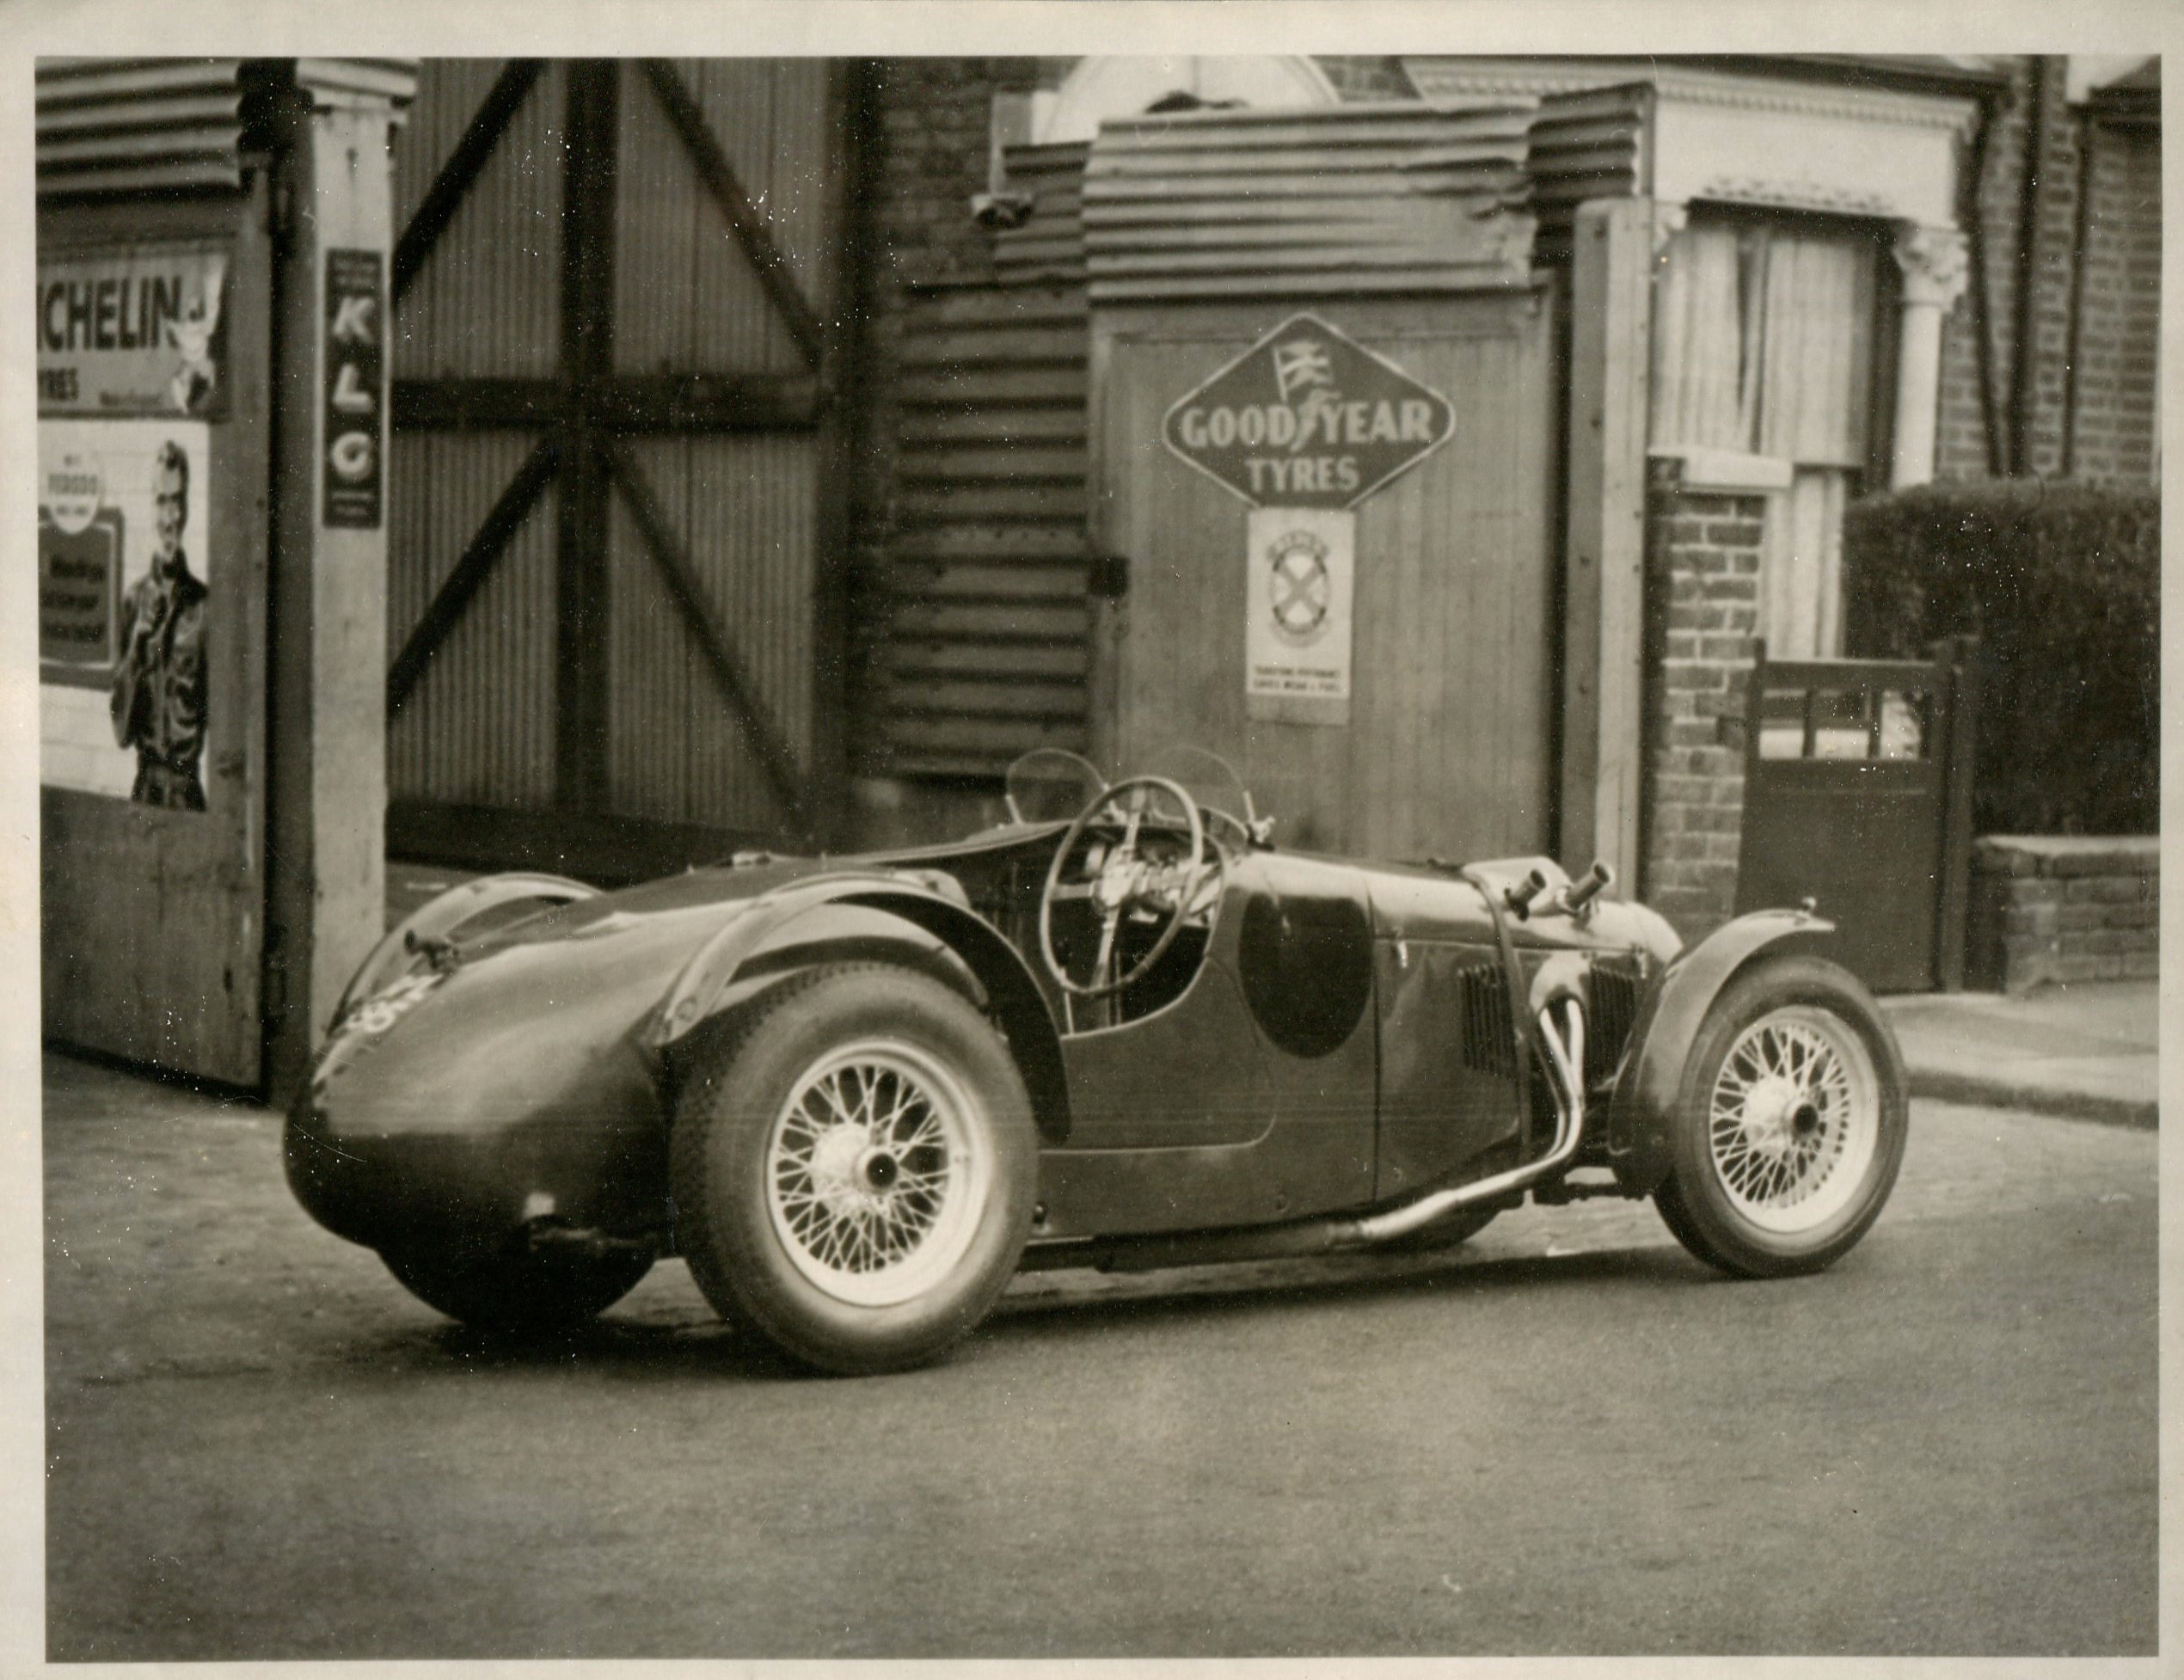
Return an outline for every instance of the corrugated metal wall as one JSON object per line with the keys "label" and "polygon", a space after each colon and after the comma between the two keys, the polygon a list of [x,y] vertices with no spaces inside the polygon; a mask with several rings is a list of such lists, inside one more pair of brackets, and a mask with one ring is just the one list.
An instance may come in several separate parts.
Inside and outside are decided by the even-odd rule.
{"label": "corrugated metal wall", "polygon": [[996,275],[1003,284],[1016,285],[1055,281],[1081,284],[1086,275],[1082,212],[1083,177],[1090,143],[1078,142],[1048,145],[1019,145],[1005,149],[1003,161],[1009,190],[1028,196],[1030,211],[1020,224],[997,229],[992,242]]}
{"label": "corrugated metal wall", "polygon": [[1043,745],[1083,750],[1086,739],[1086,498],[1087,328],[1082,287],[1028,285],[936,288],[913,296],[904,334],[898,524],[890,549],[890,635],[883,653],[887,698],[880,714],[888,767],[899,773],[997,775],[1019,753]]}
{"label": "corrugated metal wall", "polygon": [[235,58],[152,59],[46,58],[39,63],[36,74],[37,173],[40,194],[88,191],[180,190],[239,187],[245,61]]}
{"label": "corrugated metal wall", "polygon": [[[1109,539],[1130,558],[1126,626],[1116,653],[1116,757],[1139,764],[1172,742],[1203,745],[1234,761],[1290,844],[1364,855],[1472,856],[1545,850],[1555,832],[1558,431],[1554,291],[1533,275],[1527,105],[1443,111],[1413,104],[1341,107],[1313,114],[1224,112],[1107,125],[1092,146],[1083,199],[1095,365],[1095,494],[1107,500]],[[1338,728],[1249,716],[1245,694],[1247,505],[1175,457],[1161,442],[1163,418],[1176,401],[1307,303],[1315,313],[1451,402],[1456,427],[1449,442],[1356,508],[1350,722]]]}
{"label": "corrugated metal wall", "polygon": [[[813,611],[820,494],[817,442],[810,433],[647,438],[629,446],[684,543],[790,752],[808,764],[813,735]],[[633,87],[623,98],[617,181],[616,368],[627,375],[793,375],[807,371],[802,355],[655,101]],[[779,815],[745,731],[648,556],[628,509],[617,506],[610,534],[610,775],[614,810],[672,821],[763,832]],[[824,61],[705,61],[676,65],[710,129],[806,294],[823,310],[832,307],[842,131]]]}
{"label": "corrugated metal wall", "polygon": [[[1033,745],[1087,746],[1089,663],[1084,495],[1088,294],[1104,304],[1139,304],[1181,297],[1442,294],[1530,285],[1535,262],[1564,261],[1575,199],[1634,190],[1642,166],[1647,88],[1440,109],[1408,101],[1295,112],[1197,111],[1108,125],[1098,144],[1009,149],[1005,187],[1029,205],[991,235],[996,282],[914,288],[905,322],[897,510],[869,768],[899,774],[991,776]],[[1536,763],[1509,765],[1537,807]],[[1557,242],[1535,248],[1534,207]],[[1488,380],[1502,389],[1515,374],[1497,366]],[[1530,696],[1537,671],[1512,678]]]}
{"label": "corrugated metal wall", "polygon": [[1088,334],[1080,193],[1086,145],[1011,147],[1005,157],[1009,189],[1029,196],[1029,214],[992,236],[997,283],[929,285],[910,291],[901,353],[898,518],[888,548],[888,633],[882,648],[877,767],[904,775],[996,776],[1018,754],[1040,745],[1086,749],[1088,640],[1086,510]]}
{"label": "corrugated metal wall", "polygon": [[[387,766],[390,796],[514,809],[546,808],[553,800],[555,658],[555,492],[549,488],[454,628],[409,702],[390,722]],[[396,434],[393,438],[388,481],[390,645],[420,618],[469,540],[536,441],[522,432]]]}
{"label": "corrugated metal wall", "polygon": [[[561,330],[558,300],[567,71],[550,63],[514,115],[414,281],[398,300],[394,312],[393,373],[396,379],[475,376],[549,376],[557,365]],[[504,66],[495,60],[434,60],[421,67],[419,96],[393,154],[393,220],[396,230],[405,229]],[[405,494],[399,475],[389,485],[396,501]]]}
{"label": "corrugated metal wall", "polygon": [[[638,441],[629,449],[679,532],[791,752],[807,763],[813,724],[813,572],[819,496],[818,455],[807,439],[794,437],[708,438]],[[617,501],[610,543],[610,767],[611,808],[632,815],[758,833],[776,827],[780,815],[741,720],[716,680],[649,558],[626,506]]]}
{"label": "corrugated metal wall", "polygon": [[[630,81],[621,101],[616,226],[617,286],[615,367],[626,373],[794,372],[803,370],[801,354],[745,258],[720,207],[706,192],[658,101]],[[837,241],[835,185],[841,126],[829,89],[825,60],[677,60],[676,68],[807,296],[831,303]]]}

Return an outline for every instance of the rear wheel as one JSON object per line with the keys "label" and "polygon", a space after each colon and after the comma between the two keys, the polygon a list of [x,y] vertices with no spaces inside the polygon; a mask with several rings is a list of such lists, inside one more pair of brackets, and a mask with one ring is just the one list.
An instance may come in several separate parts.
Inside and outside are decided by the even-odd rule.
{"label": "rear wheel", "polygon": [[1835,964],[1806,958],[1772,960],[1733,981],[1715,1002],[1693,1046],[1680,1093],[1674,1167],[1654,1199],[1666,1224],[1691,1254],[1723,1271],[1742,1276],[1780,1276],[1820,1270],[1855,1246],[1878,1216],[1899,1172],[1908,1128],[1905,1076],[1893,1039],[1864,986]]}
{"label": "rear wheel", "polygon": [[514,1335],[540,1335],[567,1332],[590,1321],[631,1291],[652,1267],[653,1257],[641,1250],[599,1256],[518,1249],[463,1255],[388,1251],[381,1255],[392,1273],[412,1294],[442,1313],[480,1330]]}
{"label": "rear wheel", "polygon": [[725,1319],[757,1331],[798,1360],[827,1372],[860,1375],[912,1366],[936,1357],[977,1324],[1013,1275],[1028,1234],[1037,1168],[1036,1137],[1025,1088],[1005,1043],[983,1015],[948,986],[925,975],[884,966],[824,967],[782,984],[690,1070],[675,1118],[672,1167],[678,1242],[701,1289]]}

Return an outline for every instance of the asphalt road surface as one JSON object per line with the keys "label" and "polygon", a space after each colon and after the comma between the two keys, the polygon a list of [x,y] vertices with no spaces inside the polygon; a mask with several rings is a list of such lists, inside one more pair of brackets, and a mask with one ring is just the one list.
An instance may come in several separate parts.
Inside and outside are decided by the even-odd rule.
{"label": "asphalt road surface", "polygon": [[403,1296],[372,1256],[322,1233],[286,1198],[273,1117],[57,1058],[47,1063],[48,1643],[58,1659],[536,1657],[997,1657],[1498,1653],[2151,1654],[2156,1633],[2156,1139],[2149,1133],[1922,1102],[1897,1198],[1862,1248],[1819,1278],[1721,1283],[1677,1249],[1647,1205],[1602,1203],[1507,1215],[1457,1255],[1104,1278],[1057,1273],[1020,1279],[992,1324],[941,1368],[861,1383],[795,1376],[716,1325],[680,1265],[667,1264],[580,1341],[539,1352],[484,1344]]}

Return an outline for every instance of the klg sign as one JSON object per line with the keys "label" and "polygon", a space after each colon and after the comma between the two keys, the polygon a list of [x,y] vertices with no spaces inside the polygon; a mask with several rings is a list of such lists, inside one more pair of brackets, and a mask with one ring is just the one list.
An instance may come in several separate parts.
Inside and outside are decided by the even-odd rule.
{"label": "klg sign", "polygon": [[1293,316],[1169,409],[1162,429],[1169,449],[1255,506],[1348,509],[1376,492],[1447,440],[1454,427],[1453,408],[1446,398],[1308,312]]}
{"label": "klg sign", "polygon": [[330,526],[377,528],[381,522],[384,432],[382,396],[384,351],[381,254],[373,250],[328,249],[326,253],[326,305],[323,523]]}

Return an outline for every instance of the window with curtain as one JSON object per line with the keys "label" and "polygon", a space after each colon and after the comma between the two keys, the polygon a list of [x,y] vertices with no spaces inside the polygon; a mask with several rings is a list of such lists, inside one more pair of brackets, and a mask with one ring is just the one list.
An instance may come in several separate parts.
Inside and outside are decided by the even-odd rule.
{"label": "window with curtain", "polygon": [[1832,658],[1841,653],[1840,571],[1842,512],[1868,462],[1879,239],[1865,231],[1695,217],[1671,243],[1658,300],[1654,343],[1653,439],[1655,446],[1720,449],[1787,459],[1793,467],[1790,488],[1770,496],[1760,584],[1759,624],[1771,658]]}

